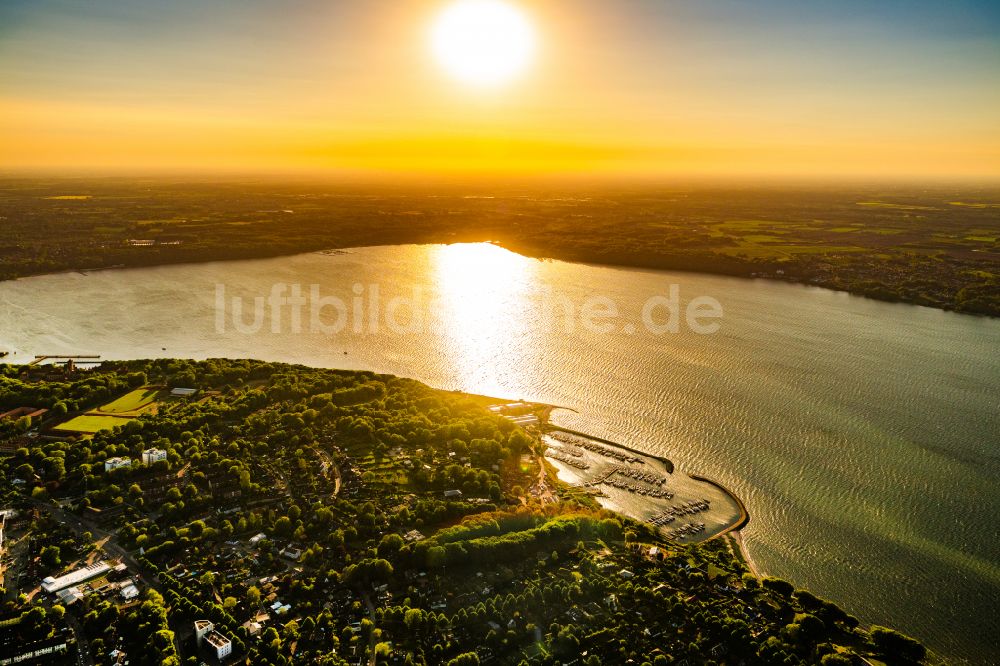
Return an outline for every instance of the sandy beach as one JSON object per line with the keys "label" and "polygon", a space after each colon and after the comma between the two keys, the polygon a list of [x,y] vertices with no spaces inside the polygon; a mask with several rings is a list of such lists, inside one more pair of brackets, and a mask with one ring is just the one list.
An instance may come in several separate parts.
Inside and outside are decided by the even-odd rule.
{"label": "sandy beach", "polygon": [[729,535],[739,552],[738,554],[743,560],[751,572],[758,578],[762,578],[762,573],[750,556],[740,530],[734,530]]}

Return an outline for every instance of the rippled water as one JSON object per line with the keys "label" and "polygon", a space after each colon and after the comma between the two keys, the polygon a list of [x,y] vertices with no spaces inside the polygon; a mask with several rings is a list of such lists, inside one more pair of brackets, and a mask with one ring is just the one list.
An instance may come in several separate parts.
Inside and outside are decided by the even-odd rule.
{"label": "rippled water", "polygon": [[[410,246],[354,249],[349,253],[40,277],[0,284],[0,343],[25,360],[30,354],[101,353],[105,358],[246,356],[316,365],[366,369],[412,376],[438,387],[556,403],[578,410],[555,412],[562,424],[673,459],[682,469],[715,478],[743,497],[753,518],[744,536],[757,566],[836,601],[866,621],[898,627],[954,659],[986,664],[1000,659],[996,600],[1000,594],[998,543],[1000,411],[1000,322],[915,307],[875,302],[825,290],[760,281],[529,260],[490,246]],[[392,332],[383,321],[374,331],[367,311],[336,335],[310,330],[308,313],[296,334],[286,309],[274,333],[268,317],[257,334],[234,332],[231,297],[242,296],[248,322],[253,296],[267,297],[274,283],[320,285],[321,293],[353,305],[355,283],[366,305],[377,283],[382,304],[401,294],[424,304],[427,321],[420,332]],[[683,324],[679,333],[655,335],[644,329],[638,315],[649,296],[668,294],[671,283],[679,285],[682,306],[695,296],[713,296],[725,310],[718,333],[700,336]],[[609,332],[588,331],[578,317],[565,318],[567,303],[577,310],[592,296],[608,297],[620,311]],[[229,317],[216,320],[217,283],[224,285]],[[331,326],[333,308],[325,309],[319,322]],[[397,319],[414,324],[400,305]]]}

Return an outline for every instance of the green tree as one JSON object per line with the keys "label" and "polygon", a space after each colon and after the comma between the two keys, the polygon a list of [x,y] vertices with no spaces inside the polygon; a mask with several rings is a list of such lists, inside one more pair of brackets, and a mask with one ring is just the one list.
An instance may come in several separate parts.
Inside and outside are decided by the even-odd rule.
{"label": "green tree", "polygon": [[794,586],[787,581],[774,577],[765,577],[762,582],[763,586],[775,592],[784,597],[790,598],[794,590]]}
{"label": "green tree", "polygon": [[290,536],[293,530],[292,520],[286,516],[282,516],[275,522],[274,527],[276,533],[281,536],[286,538]]}
{"label": "green tree", "polygon": [[477,653],[473,652],[468,652],[459,655],[447,662],[447,666],[479,666],[480,660]]}
{"label": "green tree", "polygon": [[882,626],[873,626],[870,631],[871,640],[875,648],[881,655],[891,658],[898,658],[913,662],[918,662],[924,659],[926,655],[926,648],[918,641],[904,634]]}
{"label": "green tree", "polygon": [[55,568],[61,564],[61,552],[59,547],[54,545],[50,545],[43,548],[40,555],[41,562],[46,566],[50,568]]}

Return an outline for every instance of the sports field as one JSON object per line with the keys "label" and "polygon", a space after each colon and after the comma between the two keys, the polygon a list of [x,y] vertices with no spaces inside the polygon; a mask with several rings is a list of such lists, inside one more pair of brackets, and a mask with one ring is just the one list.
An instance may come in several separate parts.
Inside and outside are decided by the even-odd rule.
{"label": "sports field", "polygon": [[98,431],[124,425],[142,414],[154,411],[163,388],[155,386],[147,386],[132,391],[96,409],[74,418],[54,428],[55,430],[88,434],[92,434]]}
{"label": "sports field", "polygon": [[157,398],[162,389],[158,387],[142,387],[116,399],[109,403],[102,406],[93,412],[101,414],[136,415],[149,411],[155,407]]}
{"label": "sports field", "polygon": [[110,429],[116,426],[123,426],[132,419],[124,417],[105,415],[95,415],[91,413],[79,416],[55,427],[54,430],[91,434],[95,433],[101,430]]}

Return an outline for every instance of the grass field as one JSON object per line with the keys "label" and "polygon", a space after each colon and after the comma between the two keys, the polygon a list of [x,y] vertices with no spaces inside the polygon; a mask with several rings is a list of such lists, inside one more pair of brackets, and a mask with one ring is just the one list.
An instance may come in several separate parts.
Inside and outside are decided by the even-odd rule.
{"label": "grass field", "polygon": [[158,387],[143,387],[118,398],[113,401],[98,408],[94,413],[123,415],[138,415],[149,411],[156,406],[156,400],[162,389]]}
{"label": "grass field", "polygon": [[148,413],[156,409],[158,398],[162,391],[162,387],[151,387],[147,386],[130,392],[96,409],[74,418],[54,428],[56,430],[79,433],[92,434],[98,431],[124,425],[141,414]]}
{"label": "grass field", "polygon": [[92,434],[105,429],[110,429],[116,426],[122,426],[129,422],[131,419],[125,417],[105,415],[86,414],[74,418],[66,422],[55,427],[55,430],[80,433]]}

